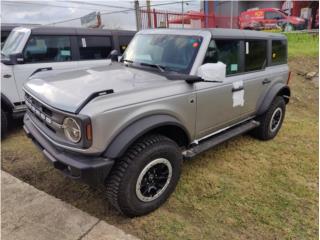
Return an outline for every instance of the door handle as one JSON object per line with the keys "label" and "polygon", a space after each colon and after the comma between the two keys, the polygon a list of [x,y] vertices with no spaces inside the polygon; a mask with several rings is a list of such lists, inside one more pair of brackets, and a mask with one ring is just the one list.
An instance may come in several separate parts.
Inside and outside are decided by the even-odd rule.
{"label": "door handle", "polygon": [[6,78],[11,78],[12,75],[8,74],[4,74],[3,77]]}
{"label": "door handle", "polygon": [[263,85],[268,84],[272,81],[269,79],[264,79],[262,82]]}
{"label": "door handle", "polygon": [[234,92],[244,90],[244,87],[241,87],[237,88],[232,88],[232,92]]}

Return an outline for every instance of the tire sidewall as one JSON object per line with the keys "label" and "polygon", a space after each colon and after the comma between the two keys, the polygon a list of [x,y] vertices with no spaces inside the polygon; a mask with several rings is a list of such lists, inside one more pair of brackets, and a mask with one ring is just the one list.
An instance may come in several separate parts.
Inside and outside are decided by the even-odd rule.
{"label": "tire sidewall", "polygon": [[[139,215],[147,213],[152,211],[159,207],[168,198],[175,188],[179,179],[181,171],[182,156],[178,149],[175,143],[170,141],[162,141],[146,149],[134,159],[134,163],[129,166],[120,186],[121,191],[118,197],[119,205],[126,206],[132,211],[136,211],[136,214]],[[138,178],[140,174],[146,165],[157,158],[164,158],[168,160],[171,164],[172,168],[172,176],[170,181],[167,187],[161,195],[157,198],[149,202],[142,201],[137,197],[136,192],[136,186]]]}
{"label": "tire sidewall", "polygon": [[[273,103],[268,111],[266,118],[265,125],[265,129],[267,137],[268,138],[270,139],[275,137],[281,128],[285,115],[285,103],[283,98],[281,97],[276,97]],[[272,117],[274,113],[279,107],[281,109],[282,113],[279,125],[278,125],[277,129],[274,130],[276,131],[271,131],[270,126],[270,122],[272,121]]]}

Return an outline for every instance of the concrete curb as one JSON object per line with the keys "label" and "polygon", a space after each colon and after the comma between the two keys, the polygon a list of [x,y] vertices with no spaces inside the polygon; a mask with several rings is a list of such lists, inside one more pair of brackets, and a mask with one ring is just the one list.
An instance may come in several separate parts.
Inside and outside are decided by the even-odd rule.
{"label": "concrete curb", "polygon": [[66,203],[44,192],[39,190],[28,184],[23,182],[9,174],[1,170],[1,185],[2,189],[1,194],[1,220],[2,224],[1,239],[6,240],[59,240],[63,239],[68,240],[78,240],[82,239],[89,240],[138,240],[138,238],[127,234],[121,230]]}

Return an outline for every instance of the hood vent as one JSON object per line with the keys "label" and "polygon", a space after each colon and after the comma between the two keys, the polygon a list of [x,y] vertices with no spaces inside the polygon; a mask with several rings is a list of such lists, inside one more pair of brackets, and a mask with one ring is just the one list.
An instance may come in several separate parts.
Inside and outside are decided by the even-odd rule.
{"label": "hood vent", "polygon": [[99,96],[107,95],[110,94],[114,93],[114,90],[112,89],[107,89],[109,90],[105,90],[97,92],[92,93],[77,109],[75,113],[78,114],[91,100]]}

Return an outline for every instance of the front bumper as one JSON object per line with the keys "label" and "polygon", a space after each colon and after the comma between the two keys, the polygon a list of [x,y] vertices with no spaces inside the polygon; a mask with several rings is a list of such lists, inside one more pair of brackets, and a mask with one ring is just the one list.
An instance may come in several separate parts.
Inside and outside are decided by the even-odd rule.
{"label": "front bumper", "polygon": [[89,156],[67,152],[66,150],[60,149],[56,147],[48,140],[44,137],[36,127],[26,112],[24,119],[24,129],[27,135],[41,150],[48,160],[52,163],[54,167],[60,170],[65,175],[73,179],[77,179],[94,186],[104,183],[104,181],[108,175],[114,163],[114,160],[109,159],[101,157]]}

